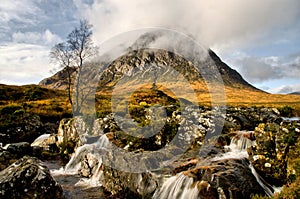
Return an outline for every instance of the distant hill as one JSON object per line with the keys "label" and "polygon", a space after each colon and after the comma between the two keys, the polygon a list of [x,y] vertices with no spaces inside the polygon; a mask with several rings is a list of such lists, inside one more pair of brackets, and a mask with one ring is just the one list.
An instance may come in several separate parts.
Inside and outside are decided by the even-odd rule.
{"label": "distant hill", "polygon": [[294,92],[288,94],[295,95],[300,95],[300,91],[296,92]]}

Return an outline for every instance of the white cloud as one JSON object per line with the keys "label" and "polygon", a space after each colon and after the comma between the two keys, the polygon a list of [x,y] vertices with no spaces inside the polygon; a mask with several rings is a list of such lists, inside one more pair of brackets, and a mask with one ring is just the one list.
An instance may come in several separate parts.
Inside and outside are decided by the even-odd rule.
{"label": "white cloud", "polygon": [[271,57],[257,57],[244,54],[240,53],[237,53],[238,56],[233,56],[230,60],[226,60],[231,64],[229,65],[235,66],[238,70],[250,83],[255,84],[271,80],[286,78],[300,79],[300,56],[289,57],[289,60],[285,57],[269,56]]}
{"label": "white cloud", "polygon": [[44,78],[51,75],[50,71],[54,66],[49,65],[49,49],[43,46],[38,45],[26,44],[8,44],[10,45],[0,47],[0,66],[1,70],[0,77],[0,83],[26,84],[33,83],[37,83]]}
{"label": "white cloud", "polygon": [[51,46],[61,41],[62,40],[59,36],[54,34],[49,30],[48,29],[43,32],[44,33],[36,32],[28,32],[22,33],[24,32],[19,32],[13,33],[12,38],[13,42],[18,43],[37,44],[51,45]]}
{"label": "white cloud", "polygon": [[292,85],[284,85],[277,87],[269,89],[268,92],[273,93],[285,94],[295,92],[300,92],[300,84],[296,84]]}
{"label": "white cloud", "polygon": [[1,0],[0,9],[0,22],[6,22],[6,23],[12,20],[21,21],[23,22],[21,23],[28,23],[32,24],[37,21],[36,20],[35,16],[40,12],[40,9],[36,6],[35,1],[31,0],[24,0],[16,2],[17,1],[5,0]]}
{"label": "white cloud", "polygon": [[[100,42],[109,38],[118,33],[144,27],[161,27],[168,28],[194,35],[198,40],[206,45],[216,47],[220,49],[229,47],[233,48],[248,45],[259,45],[265,42],[270,42],[270,34],[277,28],[285,28],[296,22],[300,14],[300,4],[298,0],[288,0],[284,1],[278,0],[268,0],[262,1],[258,0],[246,1],[235,0],[217,1],[195,0],[145,0],[141,1],[135,0],[95,0],[94,4],[90,6],[84,5],[88,8],[84,12],[86,17],[95,25],[95,38]],[[83,6],[84,1],[76,0],[78,6]],[[260,39],[259,43],[254,43],[255,39]]]}

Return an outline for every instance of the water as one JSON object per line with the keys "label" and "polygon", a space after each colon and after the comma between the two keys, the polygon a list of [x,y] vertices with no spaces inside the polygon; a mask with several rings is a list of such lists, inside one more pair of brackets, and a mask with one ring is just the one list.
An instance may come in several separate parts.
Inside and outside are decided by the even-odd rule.
{"label": "water", "polygon": [[199,192],[197,186],[195,186],[192,178],[190,178],[182,173],[180,173],[175,176],[173,176],[166,180],[163,184],[161,188],[154,193],[153,198],[154,199],[197,199],[198,197]]}
{"label": "water", "polygon": [[254,167],[250,164],[249,167],[251,169],[252,173],[253,174],[257,181],[260,185],[265,191],[265,192],[269,197],[273,196],[274,192],[273,188],[270,186],[272,185],[270,185],[263,180],[256,171]]}
{"label": "water", "polygon": [[[155,194],[153,195],[153,199],[158,199],[162,198],[167,199],[183,199],[187,198],[196,199],[199,195],[199,191],[193,179],[185,175],[181,172],[176,175],[169,178],[165,181],[159,190],[156,190]],[[247,148],[255,145],[256,143],[255,141],[248,139],[252,137],[252,132],[241,131],[236,133],[236,134],[232,139],[230,144],[227,148],[228,152],[221,154],[209,160],[212,161],[216,161],[228,159],[239,159],[248,158]],[[265,191],[266,194],[271,197],[277,189],[275,189],[261,178],[250,163],[249,168],[253,175],[259,184]],[[224,198],[225,196],[224,191],[219,186],[218,190],[219,198]]]}
{"label": "water", "polygon": [[285,121],[299,121],[300,119],[300,117],[289,117],[291,118],[287,117],[283,117],[281,118]]}
{"label": "water", "polygon": [[[68,163],[67,163],[65,167],[60,167],[59,165],[55,165],[51,162],[46,162],[46,165],[49,166],[52,175],[55,179],[62,187],[65,195],[67,199],[72,199],[93,198],[97,198],[101,199],[108,198],[109,194],[101,187],[101,178],[103,173],[101,168],[102,162],[101,157],[96,153],[104,149],[109,145],[109,141],[106,135],[103,135],[95,142],[78,147]],[[91,178],[83,178],[78,175],[78,171],[81,165],[81,161],[84,159],[87,154],[94,157],[98,159],[98,163],[96,167],[95,173],[93,174]]]}
{"label": "water", "polygon": [[253,132],[251,131],[240,131],[232,138],[229,146],[225,146],[225,148],[229,151],[216,157],[212,159],[212,161],[216,161],[226,159],[239,159],[248,158],[247,148],[248,148],[255,145],[257,143],[247,138],[250,137]]}

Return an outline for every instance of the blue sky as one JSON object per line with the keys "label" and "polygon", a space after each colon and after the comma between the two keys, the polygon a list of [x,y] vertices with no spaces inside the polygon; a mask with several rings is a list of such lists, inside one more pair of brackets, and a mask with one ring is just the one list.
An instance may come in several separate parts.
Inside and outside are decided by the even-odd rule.
{"label": "blue sky", "polygon": [[94,42],[98,44],[122,32],[147,27],[159,27],[173,29],[193,36],[201,43],[213,49],[227,64],[241,73],[244,78],[252,84],[260,88],[273,93],[286,93],[300,90],[300,0],[247,0],[243,1],[237,0],[214,1],[194,0],[104,0],[1,0],[0,9],[0,83],[17,85],[35,83],[53,74],[49,71],[57,71],[57,67],[49,61],[49,52],[53,45],[64,40],[69,32],[77,25],[80,19],[84,18],[90,21],[94,26]]}

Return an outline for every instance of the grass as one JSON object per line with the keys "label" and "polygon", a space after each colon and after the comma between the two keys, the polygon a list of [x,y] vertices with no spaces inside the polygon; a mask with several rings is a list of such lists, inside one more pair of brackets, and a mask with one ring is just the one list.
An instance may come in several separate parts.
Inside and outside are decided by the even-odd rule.
{"label": "grass", "polygon": [[[71,107],[68,101],[66,90],[56,90],[48,89],[35,85],[16,86],[0,85],[0,123],[7,120],[7,115],[27,113],[39,115],[43,120],[58,120],[63,117],[71,115]],[[130,101],[131,106],[139,106],[145,104],[150,107],[155,104],[168,105],[171,99],[175,100],[173,103],[177,103],[176,99],[183,98],[195,103],[196,100],[200,106],[211,106],[211,96],[205,84],[191,84],[192,90],[186,89],[182,87],[179,82],[172,82],[167,85],[161,84],[157,84],[157,89],[168,95],[163,95],[155,94],[156,98],[151,91],[152,85],[131,86],[126,84],[114,91],[120,98],[115,101],[120,108],[124,110]],[[223,90],[226,98],[213,98],[219,100],[215,103],[224,104],[228,106],[249,107],[274,107],[282,110],[286,107],[290,107],[293,111],[293,116],[300,116],[300,95],[290,95],[270,94],[251,89],[227,87]],[[111,104],[112,86],[111,88],[96,92],[95,99],[95,106],[98,117],[102,117],[111,112],[112,112]],[[222,95],[219,92],[212,96]],[[129,98],[126,103],[125,98]]]}
{"label": "grass", "polygon": [[22,118],[22,115],[31,114],[40,116],[43,122],[55,122],[66,116],[71,114],[71,108],[67,100],[67,92],[63,91],[47,89],[36,85],[16,86],[0,85],[0,129],[4,130],[3,129],[7,126],[14,124],[19,121],[14,121]]}

